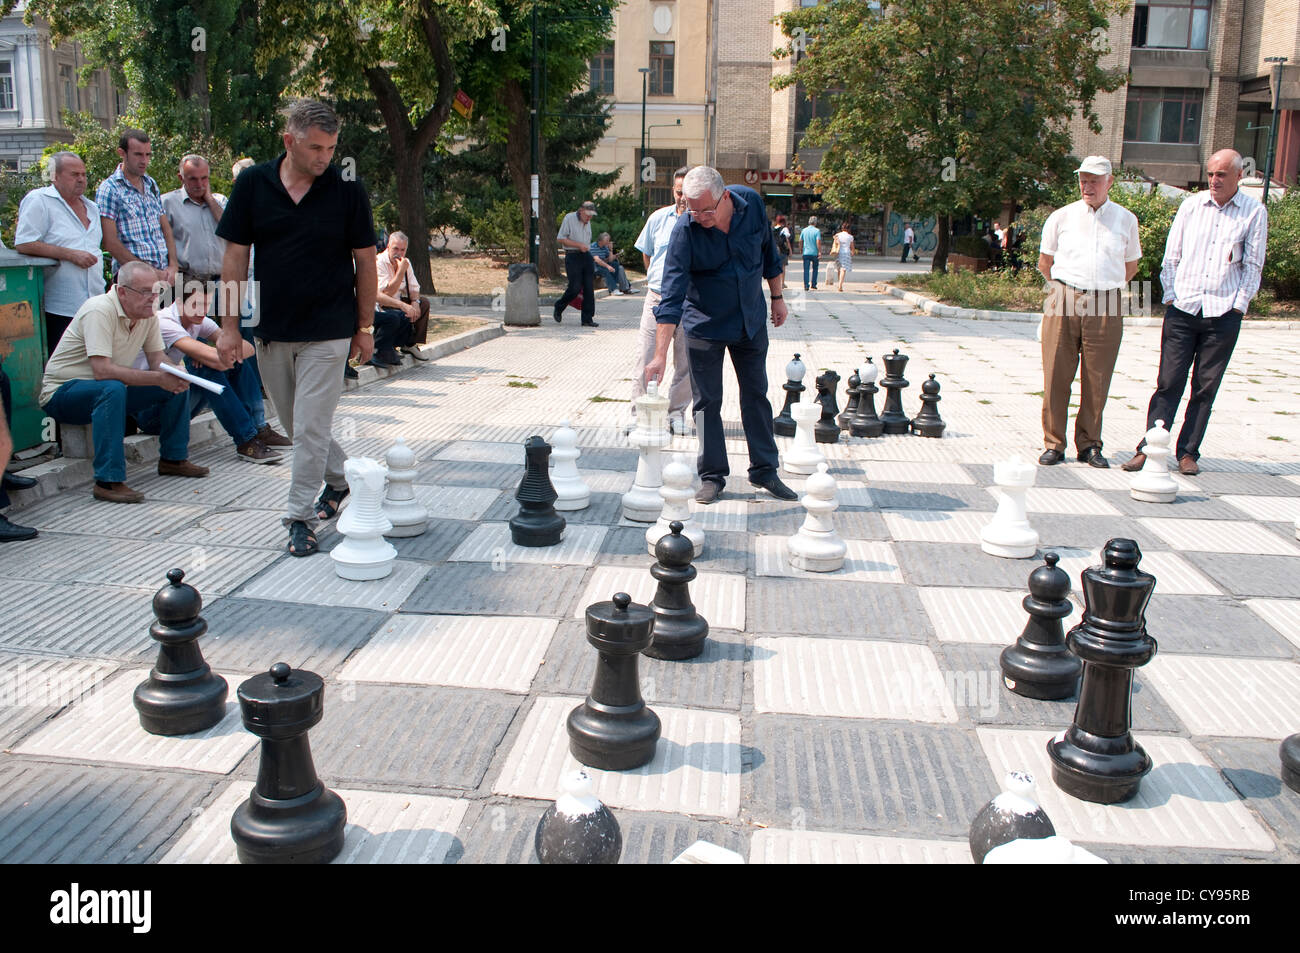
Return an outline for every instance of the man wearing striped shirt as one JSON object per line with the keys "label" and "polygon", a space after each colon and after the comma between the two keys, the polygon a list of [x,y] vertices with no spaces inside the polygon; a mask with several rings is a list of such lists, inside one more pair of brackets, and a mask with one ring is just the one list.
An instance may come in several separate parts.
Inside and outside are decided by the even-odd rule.
{"label": "man wearing striped shirt", "polygon": [[[1243,159],[1237,152],[1225,149],[1215,153],[1207,164],[1209,191],[1189,196],[1180,207],[1169,232],[1161,275],[1166,308],[1161,341],[1161,356],[1156,389],[1148,408],[1147,429],[1160,420],[1171,429],[1191,369],[1191,394],[1175,447],[1180,473],[1191,477],[1199,472],[1199,450],[1215,398],[1249,304],[1259,289],[1267,239],[1267,213],[1260,201],[1239,192]],[[1134,458],[1123,465],[1124,470],[1135,471],[1145,462],[1142,441]]]}

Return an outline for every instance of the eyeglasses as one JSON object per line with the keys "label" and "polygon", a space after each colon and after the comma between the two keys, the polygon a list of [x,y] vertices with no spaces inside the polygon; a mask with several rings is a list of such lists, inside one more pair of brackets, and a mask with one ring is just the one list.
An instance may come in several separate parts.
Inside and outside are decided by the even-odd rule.
{"label": "eyeglasses", "polygon": [[711,208],[698,211],[694,210],[688,210],[691,217],[697,219],[707,217],[715,216],[720,205],[727,195],[727,191],[724,189],[723,193]]}
{"label": "eyeglasses", "polygon": [[143,290],[120,284],[116,287],[120,290],[129,290],[144,297],[155,298],[159,296],[161,292],[151,289]]}

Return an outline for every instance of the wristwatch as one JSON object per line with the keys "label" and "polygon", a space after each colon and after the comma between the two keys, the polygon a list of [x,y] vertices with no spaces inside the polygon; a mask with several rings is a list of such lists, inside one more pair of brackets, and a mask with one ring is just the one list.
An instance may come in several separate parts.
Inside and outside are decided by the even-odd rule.
{"label": "wristwatch", "polygon": [[770,300],[783,300],[783,294],[770,295]]}

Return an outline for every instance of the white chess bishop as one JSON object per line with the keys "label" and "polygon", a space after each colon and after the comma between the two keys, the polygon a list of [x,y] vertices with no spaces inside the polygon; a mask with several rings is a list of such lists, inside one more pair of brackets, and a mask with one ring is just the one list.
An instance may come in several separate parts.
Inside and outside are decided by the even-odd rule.
{"label": "white chess bishop", "polygon": [[645,534],[649,555],[656,556],[655,546],[662,537],[671,534],[671,523],[678,520],[682,525],[681,535],[689,539],[693,547],[693,558],[698,558],[704,550],[705,533],[694,519],[691,510],[691,502],[695,492],[693,469],[687,465],[682,455],[675,455],[662,470],[663,486],[659,490],[663,503],[662,511],[655,524],[648,528]]}
{"label": "white chess bishop", "polygon": [[571,428],[569,420],[564,420],[551,439],[552,448],[551,459],[552,465],[551,482],[558,495],[553,507],[558,511],[573,511],[585,509],[590,505],[591,490],[579,473],[576,462],[582,453],[577,446],[577,433]]}
{"label": "white chess bishop", "polygon": [[[787,539],[787,549],[790,563],[794,568],[814,572],[833,572],[842,568],[847,554],[847,545],[834,529],[830,516],[838,506],[836,498],[836,483],[827,471],[827,464],[823,461],[814,475],[810,476],[805,485],[805,493],[801,501],[808,513],[799,531]],[[813,402],[810,406],[820,406]]]}
{"label": "white chess bishop", "polygon": [[792,445],[784,456],[783,467],[789,474],[808,475],[816,473],[819,465],[825,462],[825,457],[818,448],[815,439],[814,428],[822,413],[822,404],[816,400],[798,402],[792,406],[790,412],[796,423],[796,431]]}
{"label": "white chess bishop", "polygon": [[994,481],[999,491],[999,503],[994,517],[981,531],[981,547],[984,552],[1000,557],[1017,559],[1034,557],[1039,544],[1039,534],[1028,522],[1026,506],[1026,493],[1035,481],[1035,466],[1018,459],[1012,458],[994,465]]}
{"label": "white chess bishop", "polygon": [[652,523],[658,519],[664,503],[658,491],[662,485],[662,470],[661,451],[671,440],[668,421],[669,398],[658,393],[658,382],[652,381],[647,384],[647,392],[636,399],[637,427],[629,436],[629,442],[640,451],[634,486],[622,497],[624,517],[635,522]]}
{"label": "white chess bishop", "polygon": [[385,467],[373,458],[349,458],[343,465],[350,489],[351,502],[338,519],[338,529],[345,537],[330,553],[337,575],[345,579],[363,581],[383,578],[390,574],[397,554],[396,549],[382,537],[393,527],[383,512],[382,505],[387,472]]}
{"label": "white chess bishop", "polygon": [[387,473],[387,489],[382,508],[383,514],[391,524],[391,529],[385,532],[385,536],[402,538],[418,536],[426,532],[429,515],[428,510],[416,500],[413,489],[417,459],[402,437],[397,439],[386,455]]}
{"label": "white chess bishop", "polygon": [[1130,496],[1136,500],[1154,503],[1170,503],[1175,501],[1179,485],[1168,471],[1171,435],[1164,427],[1164,420],[1157,420],[1154,427],[1147,433],[1143,449],[1146,459],[1142,468],[1130,479]]}

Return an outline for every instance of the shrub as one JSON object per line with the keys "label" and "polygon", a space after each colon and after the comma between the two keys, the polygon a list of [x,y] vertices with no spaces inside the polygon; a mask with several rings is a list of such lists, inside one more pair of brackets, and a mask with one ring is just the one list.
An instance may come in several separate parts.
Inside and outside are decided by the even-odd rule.
{"label": "shrub", "polygon": [[510,261],[526,261],[528,257],[526,234],[522,227],[520,204],[514,199],[505,199],[493,203],[482,215],[470,215],[470,235],[481,250],[498,255]]}
{"label": "shrub", "polygon": [[958,254],[977,259],[989,259],[990,246],[982,237],[973,235],[963,235],[955,237],[953,245],[953,251]]}
{"label": "shrub", "polygon": [[1293,189],[1280,201],[1269,203],[1269,230],[1265,262],[1263,272],[1263,285],[1274,292],[1277,298],[1284,299],[1300,298],[1300,189]]}

